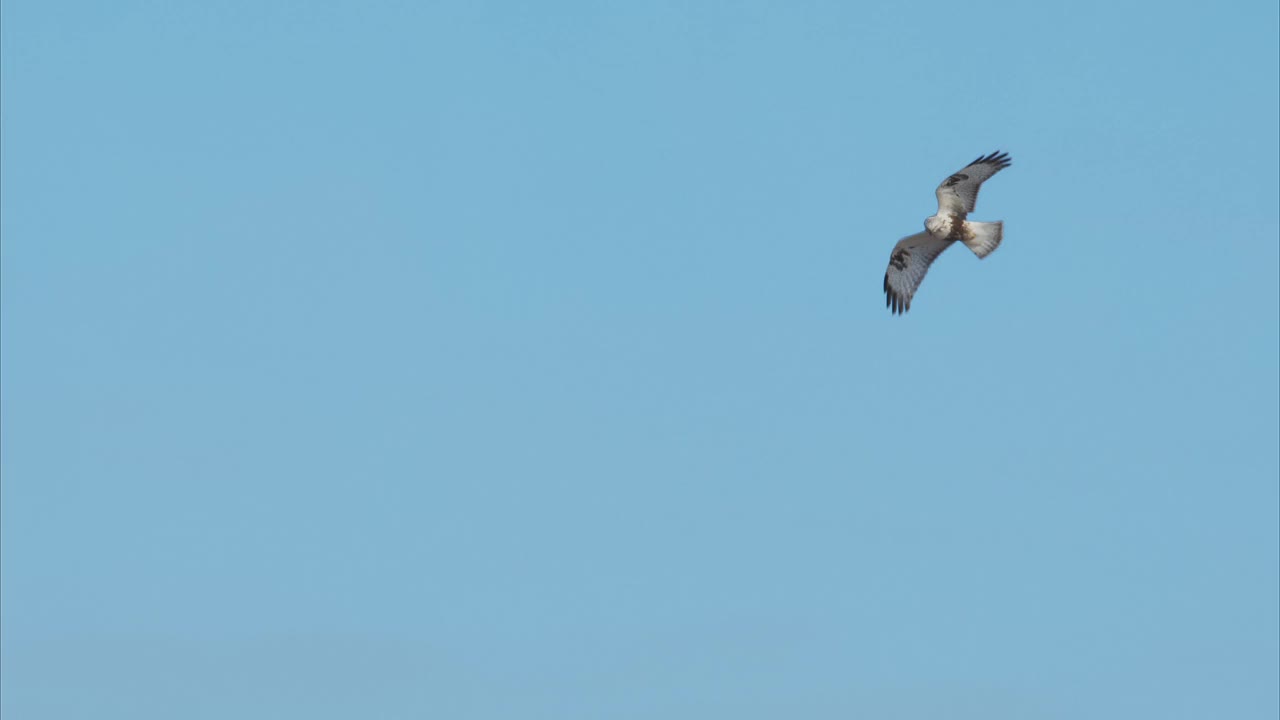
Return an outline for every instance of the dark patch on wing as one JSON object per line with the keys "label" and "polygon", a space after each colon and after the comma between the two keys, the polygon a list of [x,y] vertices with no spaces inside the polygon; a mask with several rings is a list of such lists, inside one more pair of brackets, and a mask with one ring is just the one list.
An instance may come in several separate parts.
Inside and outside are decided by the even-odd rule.
{"label": "dark patch on wing", "polygon": [[944,186],[953,186],[965,180],[969,179],[968,175],[961,173],[957,173],[948,177],[944,182]]}
{"label": "dark patch on wing", "polygon": [[899,271],[905,270],[908,264],[910,257],[910,253],[905,249],[899,249],[891,255],[890,264]]}

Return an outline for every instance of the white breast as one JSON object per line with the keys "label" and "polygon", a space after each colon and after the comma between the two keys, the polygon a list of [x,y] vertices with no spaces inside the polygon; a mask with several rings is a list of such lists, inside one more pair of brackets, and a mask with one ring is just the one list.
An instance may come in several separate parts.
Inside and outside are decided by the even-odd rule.
{"label": "white breast", "polygon": [[935,215],[926,219],[924,224],[926,229],[931,235],[941,238],[945,238],[950,235],[952,227],[952,218],[949,216],[943,216]]}

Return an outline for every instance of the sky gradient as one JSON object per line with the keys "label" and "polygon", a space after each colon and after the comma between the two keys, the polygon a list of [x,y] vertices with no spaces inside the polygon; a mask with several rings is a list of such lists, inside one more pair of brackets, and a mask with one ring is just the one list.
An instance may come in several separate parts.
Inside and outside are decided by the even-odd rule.
{"label": "sky gradient", "polygon": [[[1264,719],[1280,714],[1280,58],[1274,1],[1021,3],[345,2],[108,3],[6,0],[0,13],[0,472],[1,711],[6,718],[513,718]],[[957,247],[940,257],[903,318],[886,311],[880,282],[893,244],[935,211],[934,186],[976,156],[1002,149],[1014,164],[985,185],[973,219],[1005,221],[1004,246],[983,262]]]}

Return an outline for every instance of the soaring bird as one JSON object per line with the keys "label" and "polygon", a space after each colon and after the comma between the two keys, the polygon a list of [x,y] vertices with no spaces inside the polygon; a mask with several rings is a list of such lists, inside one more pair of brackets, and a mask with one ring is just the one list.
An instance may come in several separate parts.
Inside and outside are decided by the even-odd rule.
{"label": "soaring bird", "polygon": [[938,212],[924,221],[925,231],[902,239],[894,246],[884,280],[887,306],[892,313],[901,314],[910,309],[912,299],[933,261],[956,241],[962,242],[982,260],[1001,244],[1003,222],[978,222],[966,220],[967,215],[973,211],[981,184],[1001,170],[1012,165],[1008,153],[995,152],[977,159],[942,182],[935,191],[938,202]]}

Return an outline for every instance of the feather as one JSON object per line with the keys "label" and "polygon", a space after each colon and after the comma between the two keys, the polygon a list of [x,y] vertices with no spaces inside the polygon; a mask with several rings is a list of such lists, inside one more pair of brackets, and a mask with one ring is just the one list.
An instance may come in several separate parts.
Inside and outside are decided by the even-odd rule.
{"label": "feather", "polygon": [[1011,162],[1008,153],[997,152],[982,156],[944,180],[936,190],[939,214],[958,214],[963,216],[973,212],[981,185],[1001,170],[1010,166]]}
{"label": "feather", "polygon": [[914,296],[934,260],[944,251],[953,244],[952,240],[940,239],[927,232],[922,232],[902,239],[894,247],[885,276],[884,283],[887,304],[893,313],[901,314],[909,310]]}

